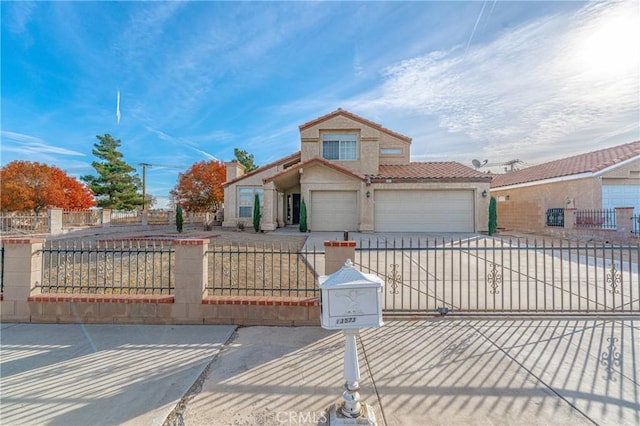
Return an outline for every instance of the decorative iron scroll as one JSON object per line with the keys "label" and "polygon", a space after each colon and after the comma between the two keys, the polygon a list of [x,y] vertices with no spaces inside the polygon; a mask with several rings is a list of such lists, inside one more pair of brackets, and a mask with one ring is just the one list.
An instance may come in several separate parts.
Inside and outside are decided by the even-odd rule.
{"label": "decorative iron scroll", "polygon": [[500,292],[499,288],[502,284],[502,276],[497,267],[496,263],[490,263],[491,267],[491,271],[487,276],[487,281],[491,287],[490,294],[497,294]]}
{"label": "decorative iron scroll", "polygon": [[402,277],[398,271],[398,264],[390,264],[391,269],[391,273],[386,277],[390,282],[391,286],[390,291],[391,294],[399,294],[398,285],[401,283]]}
{"label": "decorative iron scroll", "polygon": [[611,287],[608,291],[612,294],[619,294],[620,292],[619,288],[618,288],[621,283],[622,279],[620,271],[618,271],[615,263],[611,263],[610,270],[607,274],[606,279],[606,283]]}
{"label": "decorative iron scroll", "polygon": [[617,381],[614,375],[614,367],[620,367],[622,364],[622,354],[616,351],[616,343],[618,340],[618,338],[612,337],[608,337],[607,340],[609,343],[608,352],[603,352],[601,359],[601,365],[605,366],[606,375],[604,378],[613,382]]}

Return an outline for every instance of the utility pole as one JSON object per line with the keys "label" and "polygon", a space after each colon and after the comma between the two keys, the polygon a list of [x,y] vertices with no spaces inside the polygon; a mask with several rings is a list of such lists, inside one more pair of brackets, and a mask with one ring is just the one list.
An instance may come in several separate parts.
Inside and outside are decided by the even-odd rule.
{"label": "utility pole", "polygon": [[148,163],[138,163],[140,164],[138,165],[142,167],[142,194],[143,198],[142,209],[143,211],[146,210],[146,167],[151,167],[152,165]]}

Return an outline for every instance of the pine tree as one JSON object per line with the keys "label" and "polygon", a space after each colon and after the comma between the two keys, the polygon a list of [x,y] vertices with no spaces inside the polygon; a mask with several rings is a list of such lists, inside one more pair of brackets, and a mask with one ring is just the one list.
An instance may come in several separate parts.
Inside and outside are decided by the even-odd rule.
{"label": "pine tree", "polygon": [[92,165],[99,176],[87,175],[80,178],[89,185],[95,196],[99,207],[121,210],[132,210],[143,204],[142,196],[138,191],[141,186],[140,178],[135,173],[135,168],[126,163],[123,159],[123,155],[119,150],[122,141],[113,139],[111,135],[107,134],[103,136],[96,136],[99,142],[95,144],[92,153],[102,161],[93,161]]}
{"label": "pine tree", "polygon": [[256,233],[260,230],[260,221],[261,217],[260,206],[260,201],[259,196],[256,192],[254,200],[253,213],[253,227]]}
{"label": "pine tree", "polygon": [[304,199],[302,199],[300,208],[300,212],[299,225],[300,232],[307,232],[308,229],[307,224],[307,212],[306,205]]}

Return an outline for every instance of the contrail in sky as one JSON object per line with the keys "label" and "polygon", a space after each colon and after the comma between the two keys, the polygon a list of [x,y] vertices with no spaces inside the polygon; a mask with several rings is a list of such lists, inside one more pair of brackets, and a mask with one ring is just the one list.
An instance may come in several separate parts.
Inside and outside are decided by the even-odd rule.
{"label": "contrail in sky", "polygon": [[120,92],[118,88],[117,92],[117,96],[116,111],[117,123],[119,126],[121,114],[120,113]]}
{"label": "contrail in sky", "polygon": [[[485,8],[487,3],[487,0],[485,0],[483,3],[481,10],[477,18],[471,34],[468,41],[465,51],[466,52],[467,51],[474,36],[478,25],[480,20],[482,17]],[[494,0],[494,4],[495,6],[495,2]]]}

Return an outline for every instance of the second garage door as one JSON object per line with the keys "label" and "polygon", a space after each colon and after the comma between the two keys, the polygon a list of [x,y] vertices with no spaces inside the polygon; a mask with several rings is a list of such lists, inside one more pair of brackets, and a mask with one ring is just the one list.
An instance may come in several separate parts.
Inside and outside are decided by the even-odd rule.
{"label": "second garage door", "polygon": [[311,196],[311,225],[310,227],[312,231],[341,231],[345,230],[354,231],[358,230],[358,220],[357,191],[312,191]]}
{"label": "second garage door", "polygon": [[473,191],[458,191],[380,190],[375,192],[375,232],[474,232],[474,212]]}

